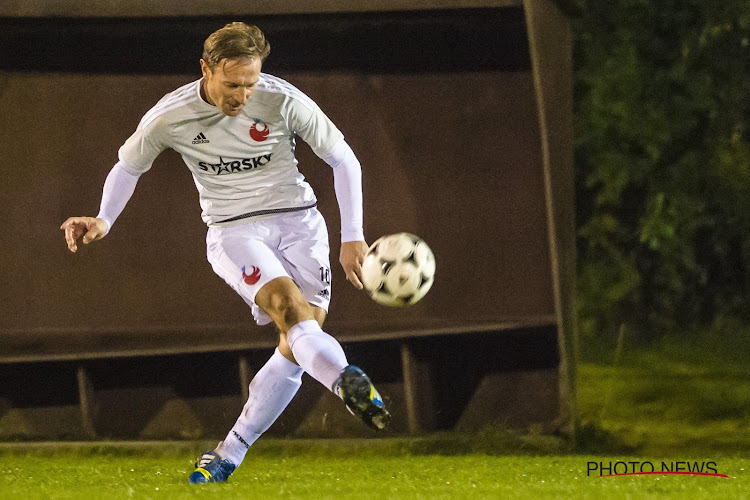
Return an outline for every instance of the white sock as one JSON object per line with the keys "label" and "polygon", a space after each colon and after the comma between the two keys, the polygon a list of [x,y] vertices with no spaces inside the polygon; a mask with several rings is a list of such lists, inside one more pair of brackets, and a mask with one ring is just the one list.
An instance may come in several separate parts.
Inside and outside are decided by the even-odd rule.
{"label": "white sock", "polygon": [[320,382],[327,388],[333,392],[333,387],[340,373],[348,364],[344,351],[336,339],[323,331],[315,320],[306,320],[295,325],[288,331],[287,338],[288,343],[297,362],[308,374]]}
{"label": "white sock", "polygon": [[241,464],[249,448],[273,423],[281,414],[296,394],[302,383],[301,379],[303,369],[283,356],[277,348],[273,354],[261,369],[256,374],[249,385],[249,396],[240,416],[227,436],[216,448],[216,452],[223,458],[237,466]]}

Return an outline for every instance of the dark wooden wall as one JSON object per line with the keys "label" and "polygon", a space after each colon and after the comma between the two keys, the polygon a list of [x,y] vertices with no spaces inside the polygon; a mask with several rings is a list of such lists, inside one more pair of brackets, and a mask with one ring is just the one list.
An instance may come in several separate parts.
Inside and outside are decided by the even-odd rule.
{"label": "dark wooden wall", "polygon": [[[278,74],[314,98],[340,128],[364,165],[365,229],[369,242],[386,233],[408,231],[423,237],[435,252],[438,267],[434,287],[423,301],[410,309],[385,309],[348,285],[338,265],[338,215],[330,169],[304,146],[299,149],[300,168],[316,190],[331,233],[334,300],[330,313],[330,328],[346,339],[398,332],[447,328],[457,332],[477,325],[516,322],[531,324],[550,320],[553,308],[538,120],[531,71],[516,62],[529,53],[480,64],[473,70],[443,68],[468,50],[443,38],[444,47],[424,47],[427,54],[442,54],[419,59],[418,52],[405,50],[408,40],[389,48],[398,64],[374,67],[364,59],[363,68],[340,68],[331,72],[285,70],[293,56],[275,50],[265,67],[271,72],[276,57]],[[205,259],[205,230],[190,173],[174,152],[164,153],[141,179],[133,198],[107,238],[73,255],[67,252],[58,225],[70,215],[96,215],[103,182],[120,147],[143,115],[163,94],[199,76],[196,52],[191,73],[168,75],[138,74],[144,67],[133,64],[125,75],[120,61],[98,67],[96,73],[17,71],[3,73],[0,90],[0,148],[4,162],[0,187],[0,211],[3,217],[0,302],[0,331],[9,334],[114,330],[120,340],[126,335],[159,336],[159,328],[188,331],[209,325],[227,329],[253,326],[247,306],[211,270]],[[430,39],[436,32],[409,24],[411,39]],[[504,25],[523,20],[511,8]],[[409,60],[421,60],[416,71],[405,71]],[[465,37],[471,27],[457,21],[456,28]],[[160,61],[158,47],[144,66]],[[82,33],[100,33],[95,22]],[[103,38],[115,50],[119,38]],[[92,48],[80,34],[83,53]],[[87,60],[68,55],[78,66]]]}
{"label": "dark wooden wall", "polygon": [[[211,270],[205,259],[205,229],[190,173],[175,153],[166,151],[140,181],[134,197],[106,239],[71,256],[57,227],[68,215],[97,213],[101,187],[119,148],[143,115],[164,93],[197,78],[201,43],[207,34],[231,20],[255,22],[265,29],[274,48],[264,70],[287,79],[316,100],[342,130],[364,166],[365,232],[369,242],[386,233],[408,231],[423,237],[436,252],[437,272],[434,288],[418,305],[407,309],[385,309],[349,286],[337,264],[339,222],[330,169],[304,145],[299,146],[300,168],[316,191],[331,234],[334,297],[326,329],[343,341],[348,357],[370,373],[393,412],[392,434],[456,428],[477,429],[496,422],[521,428],[534,423],[571,432],[575,407],[574,254],[572,221],[569,41],[566,20],[549,0],[504,1],[514,7],[346,14],[180,17],[0,17],[0,157],[0,344],[0,379],[7,381],[0,393],[0,438],[219,438],[241,409],[250,378],[269,356],[276,340],[273,328],[255,328],[246,305]],[[370,436],[331,394],[310,380],[269,434],[301,436]],[[217,367],[212,380],[197,376],[205,366]]]}

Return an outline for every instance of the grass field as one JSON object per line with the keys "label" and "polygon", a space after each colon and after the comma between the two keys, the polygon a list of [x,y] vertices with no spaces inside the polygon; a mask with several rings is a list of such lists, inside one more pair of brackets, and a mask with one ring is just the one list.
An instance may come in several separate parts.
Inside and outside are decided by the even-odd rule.
{"label": "grass field", "polygon": [[[586,476],[587,462],[602,460],[601,456],[492,456],[477,454],[458,456],[380,456],[372,451],[344,456],[337,453],[322,456],[307,452],[293,456],[280,456],[273,453],[261,453],[248,459],[227,483],[196,486],[187,484],[187,476],[192,469],[191,455],[184,450],[174,449],[163,452],[88,448],[84,450],[22,453],[8,452],[0,453],[0,497],[5,498],[115,499],[120,498],[238,498],[607,498],[746,498],[750,487],[747,471],[750,464],[747,460],[726,458],[717,460],[717,469],[731,478],[697,476],[642,476],[606,477]],[[607,457],[622,460],[644,460],[628,457]]]}
{"label": "grass field", "polygon": [[[647,351],[622,351],[615,361],[606,357],[579,365],[579,411],[581,418],[577,451],[559,437],[544,435],[533,429],[520,435],[497,427],[476,434],[444,433],[415,439],[303,441],[261,439],[227,484],[189,485],[187,479],[196,457],[215,442],[144,444],[112,443],[57,444],[9,443],[0,445],[0,498],[46,499],[191,498],[508,498],[750,498],[750,371],[745,354],[732,343],[723,352],[712,339],[692,345],[675,338]],[[587,462],[618,462],[663,462],[681,461],[715,462],[716,472],[730,476],[649,475],[605,477],[587,473]]]}
{"label": "grass field", "polygon": [[664,456],[712,454],[750,456],[750,365],[746,362],[750,348],[750,329],[743,338],[737,335],[723,337],[712,334],[690,339],[668,337],[650,349],[625,351],[618,360],[581,363],[579,367],[579,414],[582,422],[592,423],[610,438],[609,447],[599,436],[590,448],[597,451],[616,450],[654,456]]}

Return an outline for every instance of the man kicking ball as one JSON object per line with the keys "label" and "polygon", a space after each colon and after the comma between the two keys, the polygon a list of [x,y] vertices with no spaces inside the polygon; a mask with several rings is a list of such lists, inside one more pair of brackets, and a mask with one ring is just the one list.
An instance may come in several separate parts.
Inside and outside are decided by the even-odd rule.
{"label": "man kicking ball", "polygon": [[223,482],[241,463],[250,446],[273,424],[300,388],[302,372],[306,372],[342,399],[350,411],[376,430],[387,427],[390,417],[377,391],[362,370],[349,364],[340,343],[322,330],[330,299],[330,274],[328,232],[311,188],[296,168],[295,135],[309,144],[314,152],[334,169],[334,187],[341,214],[341,262],[348,281],[361,290],[361,264],[368,248],[363,235],[361,166],[339,130],[310,98],[282,79],[261,72],[261,67],[271,48],[260,28],[233,22],[208,36],[200,63],[203,77],[164,96],[141,120],[134,134],[120,148],[117,161],[105,181],[98,217],[71,217],[62,224],[69,250],[76,252],[79,237],[86,244],[104,238],[134,192],[139,176],[149,170],[155,158],[168,147],[178,152],[191,171],[199,192],[203,219],[208,226],[206,255],[214,270],[248,303],[259,326],[273,322],[279,330],[279,347],[251,381],[248,399],[233,428],[215,450],[204,453],[189,478],[190,483]]}

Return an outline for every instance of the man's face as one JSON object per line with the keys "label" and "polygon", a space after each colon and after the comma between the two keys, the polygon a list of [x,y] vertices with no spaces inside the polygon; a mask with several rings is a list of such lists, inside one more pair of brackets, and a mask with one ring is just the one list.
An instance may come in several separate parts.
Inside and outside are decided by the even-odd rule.
{"label": "man's face", "polygon": [[200,62],[204,80],[203,86],[204,96],[208,102],[218,107],[221,112],[228,116],[237,116],[255,90],[261,70],[262,61],[258,58],[251,59],[223,59],[211,70],[202,58]]}

